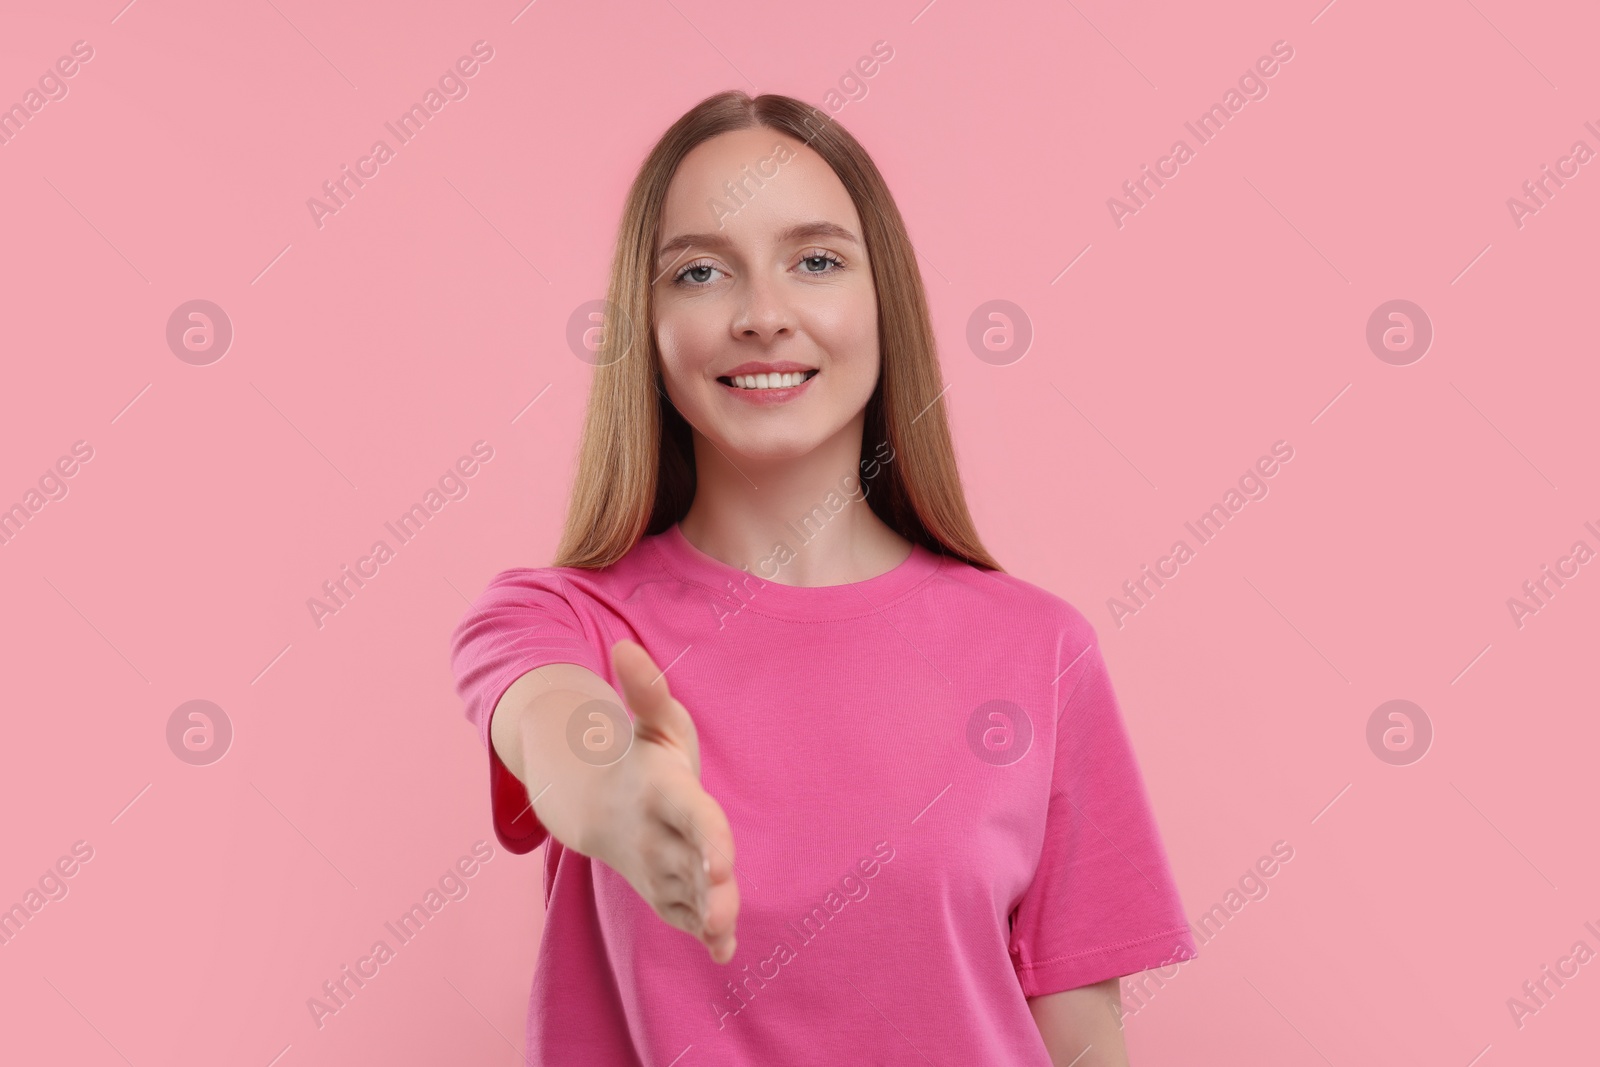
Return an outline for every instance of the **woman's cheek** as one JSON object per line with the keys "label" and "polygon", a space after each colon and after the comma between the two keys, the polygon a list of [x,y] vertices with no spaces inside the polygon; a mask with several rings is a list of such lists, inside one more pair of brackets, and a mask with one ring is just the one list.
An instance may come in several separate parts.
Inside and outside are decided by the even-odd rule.
{"label": "woman's cheek", "polygon": [[670,402],[693,426],[701,423],[701,414],[707,403],[706,391],[697,384],[707,367],[704,359],[695,357],[692,353],[710,351],[705,346],[697,347],[690,332],[681,327],[662,323],[657,328],[657,345],[660,352],[663,387]]}
{"label": "woman's cheek", "polygon": [[877,356],[878,330],[876,302],[869,293],[813,310],[810,318],[811,331],[820,345],[835,362],[875,366]]}
{"label": "woman's cheek", "polygon": [[687,331],[678,323],[667,321],[660,324],[657,331],[657,344],[661,355],[662,373],[669,386],[681,385],[690,373],[690,353],[694,352],[693,342]]}

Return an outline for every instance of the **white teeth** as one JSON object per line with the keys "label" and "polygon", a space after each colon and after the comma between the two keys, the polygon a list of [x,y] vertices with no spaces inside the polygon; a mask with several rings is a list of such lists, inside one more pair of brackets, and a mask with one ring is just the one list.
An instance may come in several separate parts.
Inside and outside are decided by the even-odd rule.
{"label": "white teeth", "polygon": [[731,380],[736,387],[744,389],[760,389],[783,388],[797,386],[806,380],[808,372],[795,372],[797,373],[742,375],[732,376]]}

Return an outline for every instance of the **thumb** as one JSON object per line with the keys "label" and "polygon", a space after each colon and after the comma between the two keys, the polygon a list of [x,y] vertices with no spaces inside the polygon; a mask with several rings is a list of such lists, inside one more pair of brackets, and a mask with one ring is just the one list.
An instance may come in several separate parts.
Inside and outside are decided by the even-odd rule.
{"label": "thumb", "polygon": [[636,717],[635,728],[638,734],[664,736],[685,748],[698,767],[697,748],[693,723],[683,705],[672,697],[663,672],[659,670],[648,652],[636,642],[624,639],[613,645],[611,651],[612,665],[628,707]]}

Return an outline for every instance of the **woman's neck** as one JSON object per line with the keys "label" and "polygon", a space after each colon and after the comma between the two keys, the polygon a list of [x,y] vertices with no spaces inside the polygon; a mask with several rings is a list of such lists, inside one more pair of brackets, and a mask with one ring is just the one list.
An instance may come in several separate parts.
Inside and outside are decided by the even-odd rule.
{"label": "woman's neck", "polygon": [[[911,552],[911,543],[881,520],[866,501],[865,496],[882,489],[885,480],[879,470],[877,479],[864,478],[860,465],[861,435],[859,426],[848,428],[801,458],[764,462],[730,455],[695,432],[697,494],[678,526],[689,542],[700,551],[733,566],[755,568],[757,562],[777,557],[783,561],[772,579],[780,584],[803,587],[839,585],[867,580],[900,565]],[[787,546],[787,552],[774,553],[778,545]]]}

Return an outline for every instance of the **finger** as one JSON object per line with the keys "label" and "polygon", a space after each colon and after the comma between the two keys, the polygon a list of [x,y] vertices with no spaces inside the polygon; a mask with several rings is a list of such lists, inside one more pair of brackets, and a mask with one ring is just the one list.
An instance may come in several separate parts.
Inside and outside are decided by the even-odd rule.
{"label": "finger", "polygon": [[651,838],[656,844],[651,859],[663,878],[670,877],[680,884],[684,898],[703,914],[705,907],[705,895],[710,881],[705,858],[704,835],[698,830],[696,811],[703,820],[720,815],[720,810],[689,773],[680,768],[651,783],[645,810],[650,827]]}
{"label": "finger", "polygon": [[710,946],[711,941],[706,932],[707,918],[711,913],[704,873],[698,851],[688,843],[676,838],[664,839],[652,851],[653,868],[646,882],[652,904],[660,915],[671,924]]}
{"label": "finger", "polygon": [[655,908],[658,915],[668,924],[699,940],[703,940],[699,933],[699,914],[696,909],[682,902],[668,901]]}
{"label": "finger", "polygon": [[653,874],[653,890],[659,898],[681,905],[693,913],[693,920],[683,928],[697,937],[703,937],[707,918],[710,913],[709,887],[698,850],[692,844],[674,838]]}
{"label": "finger", "polygon": [[689,932],[699,935],[706,906],[707,883],[698,851],[690,842],[659,826],[651,836],[650,842],[640,852],[645,871],[645,886],[648,896],[654,901],[681,905],[693,912],[697,918]]}
{"label": "finger", "polygon": [[656,824],[658,829],[684,844],[696,855],[704,851],[699,823],[706,818],[708,811],[706,805],[710,800],[691,770],[677,763],[665,767],[648,782],[648,790],[644,798],[646,815]]}
{"label": "finger", "polygon": [[663,672],[658,670],[648,652],[635,642],[624,640],[612,646],[613,665],[622,697],[633,713],[634,739],[668,744],[680,752],[697,776],[699,772],[698,744],[694,723],[686,708],[671,695]]}
{"label": "finger", "polygon": [[657,813],[663,823],[692,850],[696,887],[706,904],[709,919],[710,893],[719,886],[726,887],[734,885],[736,873],[732,834],[723,808],[697,782],[689,781],[676,789],[658,790],[661,801]]}
{"label": "finger", "polygon": [[630,640],[622,640],[613,645],[611,650],[612,664],[622,689],[622,693],[631,711],[653,723],[667,711],[672,699],[664,674],[659,670],[647,651],[639,644]]}
{"label": "finger", "polygon": [[675,918],[673,924],[697,937],[706,945],[714,962],[725,963],[733,957],[737,942],[735,928],[740,896],[736,880],[732,834],[721,806],[693,780],[674,774],[652,789],[655,799],[648,810],[658,836],[649,856],[656,870],[655,889],[658,895],[672,898],[658,909],[665,916],[669,906]]}
{"label": "finger", "polygon": [[730,825],[722,806],[702,788],[694,799],[695,828],[699,831],[698,845],[706,861],[705,866],[708,882],[713,885],[731,881],[735,875],[735,847]]}
{"label": "finger", "polygon": [[710,950],[714,961],[722,963],[732,958],[736,942],[736,923],[740,902],[732,834],[723,808],[708,794],[704,794],[699,826],[704,832],[701,839],[702,861],[706,879],[705,899],[705,923],[702,938]]}
{"label": "finger", "polygon": [[721,963],[731,958],[737,942],[736,933],[736,922],[740,904],[740,895],[736,879],[710,887],[707,894],[706,919],[701,938],[708,947],[714,960]]}
{"label": "finger", "polygon": [[666,828],[689,843],[711,865],[706,873],[716,880],[724,880],[732,875],[734,852],[731,830],[723,809],[702,786],[693,768],[663,760],[663,768],[650,780],[646,808],[648,814]]}

